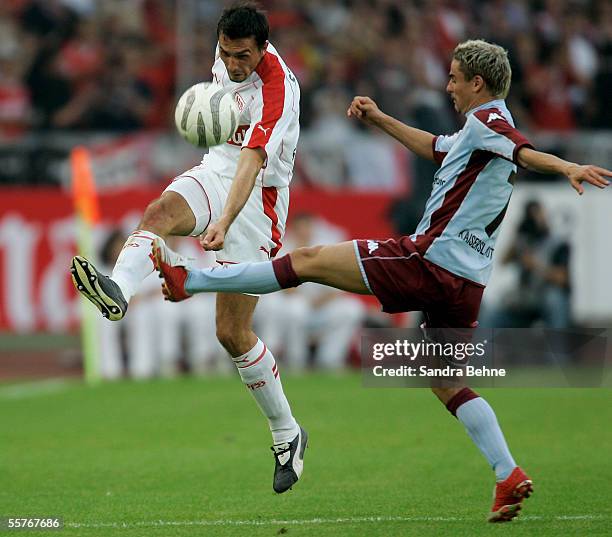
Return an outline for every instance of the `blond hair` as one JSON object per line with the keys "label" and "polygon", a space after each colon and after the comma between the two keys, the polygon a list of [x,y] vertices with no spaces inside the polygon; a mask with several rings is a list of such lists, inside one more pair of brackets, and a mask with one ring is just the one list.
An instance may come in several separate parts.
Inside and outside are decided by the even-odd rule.
{"label": "blond hair", "polygon": [[484,80],[491,95],[498,98],[505,98],[509,92],[512,73],[506,49],[499,46],[480,39],[478,40],[469,40],[459,44],[453,51],[453,59],[459,63],[459,67],[467,80],[472,80],[476,75],[480,75]]}

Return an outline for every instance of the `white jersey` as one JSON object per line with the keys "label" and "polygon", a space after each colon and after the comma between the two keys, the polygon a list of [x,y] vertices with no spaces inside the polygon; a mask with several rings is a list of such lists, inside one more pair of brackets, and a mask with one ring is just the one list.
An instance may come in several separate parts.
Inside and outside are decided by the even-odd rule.
{"label": "white jersey", "polygon": [[492,270],[492,260],[496,239],[512,193],[518,150],[524,146],[532,147],[529,141],[515,128],[512,117],[503,100],[493,100],[469,111],[463,129],[451,136],[436,136],[433,142],[434,157],[441,166],[435,175],[431,195],[427,202],[424,215],[411,239],[424,258],[456,275],[485,286]]}
{"label": "white jersey", "polygon": [[244,82],[234,82],[230,80],[225,65],[219,56],[219,49],[217,45],[216,59],[212,69],[213,78],[215,82],[231,90],[240,110],[239,125],[235,135],[226,143],[212,147],[202,160],[202,164],[224,178],[233,179],[237,168],[238,159],[242,148],[262,148],[266,153],[267,158],[257,178],[256,184],[263,187],[285,187],[289,185],[293,174],[293,168],[299,133],[299,111],[300,89],[296,78],[286,65],[273,46],[268,44],[265,54],[253,73]]}

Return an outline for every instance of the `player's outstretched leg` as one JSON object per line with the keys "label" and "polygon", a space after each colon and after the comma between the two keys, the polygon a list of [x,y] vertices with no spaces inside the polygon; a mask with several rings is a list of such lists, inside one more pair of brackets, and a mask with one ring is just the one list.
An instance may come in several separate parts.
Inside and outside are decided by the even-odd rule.
{"label": "player's outstretched leg", "polygon": [[160,241],[154,241],[152,250],[155,267],[164,281],[163,290],[167,299],[173,301],[183,300],[196,293],[207,292],[225,292],[265,294],[296,286],[309,281],[356,293],[365,294],[371,293],[365,282],[356,256],[353,242],[347,242],[334,245],[300,248],[289,254],[272,261],[234,264],[217,267],[191,270],[183,264],[173,261],[172,251]]}
{"label": "player's outstretched leg", "polygon": [[216,323],[218,339],[232,357],[243,382],[256,401],[261,411],[267,419],[273,440],[272,450],[275,458],[273,489],[278,493],[282,493],[291,488],[299,479],[303,470],[303,460],[308,438],[306,433],[294,419],[290,406],[284,393],[277,364],[271,352],[252,330],[252,316],[259,298],[241,294],[223,293],[217,295]]}
{"label": "player's outstretched leg", "polygon": [[521,502],[530,496],[533,491],[533,482],[515,462],[510,452],[494,412],[486,400],[466,386],[462,388],[431,388],[447,408],[464,426],[468,434],[486,458],[495,472],[497,481],[494,492],[494,502],[488,517],[489,522],[505,522],[510,521],[517,516],[521,508]]}
{"label": "player's outstretched leg", "polygon": [[[195,218],[186,201],[176,192],[166,192],[160,198],[149,205],[137,230],[129,236],[120,254],[110,277],[100,273],[91,261],[81,256],[75,256],[72,261],[71,272],[73,283],[78,292],[88,299],[99,309],[103,316],[113,321],[121,320],[126,313],[129,300],[137,291],[143,279],[149,275],[154,269],[151,257],[151,249],[153,240],[164,243],[163,237],[169,234],[188,235],[195,227]],[[178,254],[173,254],[175,261],[179,258]]]}

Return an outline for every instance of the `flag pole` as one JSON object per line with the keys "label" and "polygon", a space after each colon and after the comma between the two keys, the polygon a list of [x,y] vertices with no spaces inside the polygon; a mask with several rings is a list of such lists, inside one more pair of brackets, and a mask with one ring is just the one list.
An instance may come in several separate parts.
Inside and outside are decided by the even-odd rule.
{"label": "flag pole", "polygon": [[[72,191],[77,227],[77,246],[79,254],[90,259],[96,259],[93,237],[93,232],[96,225],[100,220],[99,203],[92,171],[90,155],[86,148],[78,146],[71,151],[70,159],[72,179]],[[100,383],[99,365],[98,319],[95,311],[84,297],[81,297],[81,336],[83,352],[83,365],[85,382],[90,386]]]}

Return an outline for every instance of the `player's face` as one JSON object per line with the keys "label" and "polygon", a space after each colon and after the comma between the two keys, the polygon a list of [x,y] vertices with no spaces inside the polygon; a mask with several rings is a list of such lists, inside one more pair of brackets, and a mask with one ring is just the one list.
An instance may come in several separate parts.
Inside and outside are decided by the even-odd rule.
{"label": "player's face", "polygon": [[475,96],[473,91],[474,87],[473,81],[467,81],[459,66],[459,62],[457,60],[453,60],[449,72],[449,81],[446,88],[447,93],[451,96],[455,110],[460,113],[466,113],[472,106]]}
{"label": "player's face", "polygon": [[260,49],[257,45],[254,37],[235,39],[230,39],[222,33],[219,37],[219,51],[221,60],[224,62],[230,79],[234,82],[241,82],[247,79],[256,68],[265,53],[266,46]]}

